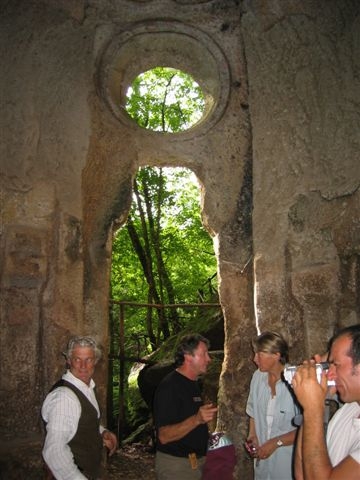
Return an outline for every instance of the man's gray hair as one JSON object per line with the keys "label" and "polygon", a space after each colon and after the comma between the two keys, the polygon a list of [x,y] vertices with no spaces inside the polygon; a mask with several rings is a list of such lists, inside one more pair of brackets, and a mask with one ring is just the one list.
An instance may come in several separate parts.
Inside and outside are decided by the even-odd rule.
{"label": "man's gray hair", "polygon": [[88,347],[94,350],[96,362],[102,357],[102,353],[95,339],[91,337],[87,336],[75,336],[69,340],[66,350],[64,353],[66,360],[70,360],[74,348],[79,347]]}

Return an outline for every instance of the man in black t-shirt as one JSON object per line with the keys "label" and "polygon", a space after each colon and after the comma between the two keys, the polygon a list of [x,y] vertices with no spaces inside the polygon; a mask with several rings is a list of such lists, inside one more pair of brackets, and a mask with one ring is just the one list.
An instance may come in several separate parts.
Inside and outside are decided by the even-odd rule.
{"label": "man in black t-shirt", "polygon": [[214,418],[217,408],[211,404],[204,405],[201,396],[198,380],[199,375],[206,373],[207,367],[211,360],[208,351],[209,343],[207,339],[197,334],[191,334],[182,338],[175,353],[175,363],[176,369],[167,375],[161,382],[156,391],[154,401],[154,416],[157,435],[156,470],[157,480],[190,480],[201,479],[201,468],[205,460],[209,433],[207,423]]}

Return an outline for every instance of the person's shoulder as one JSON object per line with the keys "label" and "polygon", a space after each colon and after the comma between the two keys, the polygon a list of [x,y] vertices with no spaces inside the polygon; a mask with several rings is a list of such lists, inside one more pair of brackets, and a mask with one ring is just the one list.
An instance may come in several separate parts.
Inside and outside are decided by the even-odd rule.
{"label": "person's shoulder", "polygon": [[338,411],[344,411],[343,416],[345,417],[346,416],[360,422],[360,406],[358,402],[352,402],[350,403],[346,403],[340,407]]}
{"label": "person's shoulder", "polygon": [[251,387],[252,391],[256,391],[260,389],[261,389],[268,384],[268,376],[267,372],[262,372],[258,369],[254,371],[254,372],[251,379]]}
{"label": "person's shoulder", "polygon": [[342,428],[344,422],[351,422],[358,419],[360,412],[360,405],[356,402],[349,403],[345,403],[339,406],[339,407],[334,414],[331,419],[329,425],[336,429],[338,428]]}
{"label": "person's shoulder", "polygon": [[156,389],[156,393],[158,394],[162,392],[172,392],[180,390],[184,388],[187,380],[184,376],[179,373],[174,369],[174,370],[166,374],[160,382]]}
{"label": "person's shoulder", "polygon": [[252,376],[252,380],[254,381],[258,381],[260,382],[264,380],[268,381],[267,380],[268,375],[267,372],[262,372],[258,369],[256,370],[255,370]]}
{"label": "person's shoulder", "polygon": [[169,384],[175,381],[176,381],[178,374],[175,369],[166,374],[161,380],[159,384],[159,387],[164,387]]}
{"label": "person's shoulder", "polygon": [[61,414],[65,411],[73,411],[77,412],[81,408],[79,400],[74,392],[70,388],[63,386],[59,386],[54,389],[48,393],[42,405],[41,411],[43,419],[48,422],[52,415]]}
{"label": "person's shoulder", "polygon": [[61,380],[56,383],[46,397],[45,401],[49,402],[66,401],[78,401],[77,395],[74,390],[75,387],[68,382]]}
{"label": "person's shoulder", "polygon": [[353,401],[355,402],[347,403],[343,406],[345,407],[346,405],[348,409],[356,413],[359,413],[360,415],[360,406],[359,402]]}
{"label": "person's shoulder", "polygon": [[360,413],[360,406],[358,402],[351,402],[349,403],[345,403],[341,405],[340,406],[336,413],[340,413],[341,412],[343,414],[355,415],[357,417]]}

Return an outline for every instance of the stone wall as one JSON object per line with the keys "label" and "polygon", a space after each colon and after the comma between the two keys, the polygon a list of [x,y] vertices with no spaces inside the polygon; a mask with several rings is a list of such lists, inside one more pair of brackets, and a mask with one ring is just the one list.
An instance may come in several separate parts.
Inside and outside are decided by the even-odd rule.
{"label": "stone wall", "polygon": [[[108,340],[107,313],[112,229],[124,223],[131,200],[131,181],[140,165],[183,166],[194,170],[202,185],[202,219],[214,240],[220,283],[220,297],[225,319],[225,356],[220,384],[218,428],[225,428],[234,440],[240,457],[237,478],[251,478],[251,468],[241,448],[248,424],[244,410],[252,370],[250,340],[260,328],[282,329],[290,342],[293,362],[322,349],[335,327],[360,321],[360,193],[360,115],[360,27],[359,4],[356,0],[328,1],[322,0],[282,1],[160,0],[138,1],[83,0],[1,1],[0,49],[2,62],[1,171],[1,230],[0,465],[7,478],[41,478],[34,459],[40,458],[42,429],[39,412],[45,393],[65,367],[61,354],[69,335],[89,332],[106,347]],[[204,119],[190,131],[174,135],[143,131],[123,113],[124,92],[136,75],[153,66],[166,64],[187,71],[200,83],[208,98]],[[101,363],[96,377],[105,406],[106,360]]]}

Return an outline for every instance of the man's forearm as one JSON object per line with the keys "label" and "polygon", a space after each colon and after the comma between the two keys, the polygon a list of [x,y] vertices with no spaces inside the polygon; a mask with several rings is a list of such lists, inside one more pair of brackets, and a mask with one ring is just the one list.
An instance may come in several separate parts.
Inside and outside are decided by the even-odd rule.
{"label": "man's forearm", "polygon": [[174,441],[176,441],[182,438],[202,423],[196,414],[190,417],[189,417],[183,421],[176,424],[171,425],[167,425],[159,428],[158,436],[161,443],[164,444]]}
{"label": "man's forearm", "polygon": [[327,451],[325,439],[323,420],[324,416],[324,411],[319,412],[305,410],[304,413],[302,440],[302,456],[303,460],[302,464],[303,468],[304,480],[326,480],[330,477],[332,468]]}

